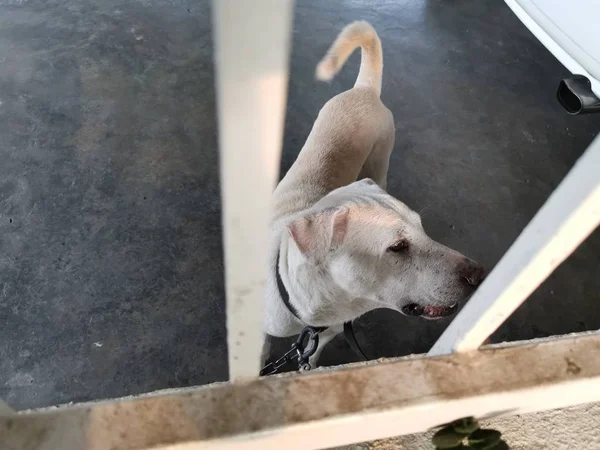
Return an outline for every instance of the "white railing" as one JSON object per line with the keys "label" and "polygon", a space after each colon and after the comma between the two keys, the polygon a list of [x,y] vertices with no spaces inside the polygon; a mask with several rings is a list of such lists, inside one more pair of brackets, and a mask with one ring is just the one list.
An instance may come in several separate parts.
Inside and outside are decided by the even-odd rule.
{"label": "white railing", "polygon": [[428,357],[401,358],[385,363],[356,364],[346,367],[257,379],[262,339],[261,326],[267,263],[267,230],[271,192],[278,176],[287,85],[293,1],[289,0],[255,0],[251,2],[214,1],[214,19],[226,279],[229,367],[231,382],[183,390],[164,391],[139,398],[15,415],[0,402],[0,440],[7,449],[160,448],[176,449],[209,448],[314,449],[421,431],[459,417],[488,415],[493,413],[516,414],[600,400],[600,335],[588,334],[479,351],[480,345],[600,223],[600,138],[595,140],[431,350]]}
{"label": "white railing", "polygon": [[431,355],[476,349],[515,311],[540,284],[593,232],[600,222],[600,136],[594,141],[526,227],[484,282],[450,325],[430,351]]}
{"label": "white railing", "polygon": [[600,360],[597,356],[600,346],[600,336],[592,335],[470,353],[461,353],[437,357],[403,358],[393,362],[356,365],[350,368],[311,372],[301,375],[275,376],[234,383],[223,383],[174,392],[165,392],[132,400],[101,402],[39,413],[29,413],[0,420],[0,440],[3,450],[155,449],[174,450],[219,449],[301,450],[325,448],[391,436],[419,432],[464,416],[489,417],[505,414],[521,414],[600,400]]}
{"label": "white railing", "polygon": [[241,2],[234,0],[221,0],[213,2],[220,155],[226,286],[229,372],[232,378],[257,375],[259,369],[262,340],[262,323],[267,261],[268,236],[267,232],[271,194],[275,186],[279,171],[287,93],[289,49],[293,4],[292,0],[268,0]]}

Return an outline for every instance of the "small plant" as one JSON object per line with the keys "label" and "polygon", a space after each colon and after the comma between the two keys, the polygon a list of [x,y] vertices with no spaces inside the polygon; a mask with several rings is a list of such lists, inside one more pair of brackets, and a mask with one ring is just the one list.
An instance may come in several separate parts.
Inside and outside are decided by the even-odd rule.
{"label": "small plant", "polygon": [[435,446],[436,450],[449,449],[468,449],[491,450],[510,450],[505,441],[501,439],[501,432],[491,429],[481,429],[477,420],[472,417],[466,417],[455,421],[449,424],[443,425],[441,429],[436,432],[432,438],[432,442]]}

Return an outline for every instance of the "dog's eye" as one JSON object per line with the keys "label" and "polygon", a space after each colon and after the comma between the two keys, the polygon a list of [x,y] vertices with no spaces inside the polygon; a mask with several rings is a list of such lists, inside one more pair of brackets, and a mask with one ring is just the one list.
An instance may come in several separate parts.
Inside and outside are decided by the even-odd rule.
{"label": "dog's eye", "polygon": [[396,252],[402,252],[407,250],[409,246],[407,241],[403,239],[397,242],[388,248],[389,251]]}

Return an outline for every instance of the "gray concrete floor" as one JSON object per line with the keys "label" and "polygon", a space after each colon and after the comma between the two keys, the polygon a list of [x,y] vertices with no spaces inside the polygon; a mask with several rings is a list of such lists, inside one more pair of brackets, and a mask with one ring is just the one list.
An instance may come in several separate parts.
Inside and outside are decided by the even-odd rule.
{"label": "gray concrete floor", "polygon": [[[215,123],[210,10],[206,0],[0,0],[0,397],[18,409],[133,394],[164,388],[202,384],[227,378],[217,143]],[[530,34],[500,0],[447,0],[345,1],[299,0],[296,10],[283,170],[290,168],[323,102],[353,84],[359,60],[356,54],[332,85],[314,83],[314,66],[342,26],[353,19],[368,19],[381,34],[385,55],[383,100],[396,116],[397,138],[390,170],[389,192],[424,214],[424,224],[431,236],[492,268],[600,129],[599,116],[570,117],[561,110],[553,95],[564,69]],[[596,232],[493,336],[494,341],[521,339],[600,328],[600,280],[598,276],[600,237]],[[420,321],[382,310],[367,315],[357,324],[357,334],[370,357],[391,356],[426,351],[449,323]],[[355,359],[341,338],[326,348],[323,363],[335,364]]]}

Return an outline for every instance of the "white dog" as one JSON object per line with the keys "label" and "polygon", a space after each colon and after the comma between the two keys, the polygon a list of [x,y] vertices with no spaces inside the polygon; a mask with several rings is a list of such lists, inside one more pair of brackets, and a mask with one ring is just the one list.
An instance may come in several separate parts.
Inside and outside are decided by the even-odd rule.
{"label": "white dog", "polygon": [[[317,68],[316,77],[322,80],[331,80],[357,46],[362,48],[360,71],[353,88],[334,97],[323,106],[309,136],[296,161],[274,192],[274,209],[270,232],[272,236],[264,331],[268,335],[283,337],[297,334],[307,325],[328,328],[320,334],[320,346],[310,362],[314,365],[324,346],[340,332],[343,324],[377,308],[389,308],[407,315],[432,319],[451,315],[483,278],[483,269],[479,264],[428,237],[422,227],[419,215],[385,192],[389,158],[394,146],[395,130],[393,115],[380,100],[383,64],[381,42],[375,30],[367,22],[354,22],[343,30]],[[269,352],[265,344],[263,358]]]}

